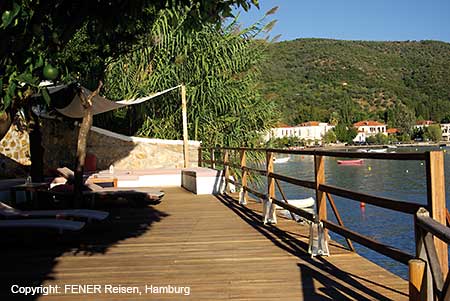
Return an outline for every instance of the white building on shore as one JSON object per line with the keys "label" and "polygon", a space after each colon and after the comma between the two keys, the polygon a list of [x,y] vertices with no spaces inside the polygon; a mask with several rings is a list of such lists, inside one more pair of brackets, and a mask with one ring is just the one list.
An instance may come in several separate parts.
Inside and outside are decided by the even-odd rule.
{"label": "white building on shore", "polygon": [[415,129],[421,129],[423,130],[424,128],[429,126],[430,125],[434,124],[434,121],[430,120],[419,120],[415,122],[417,123],[413,126],[414,128]]}
{"label": "white building on shore", "polygon": [[268,135],[266,135],[266,141],[273,138],[296,137],[300,139],[304,139],[306,141],[317,141],[321,142],[322,138],[326,132],[335,127],[326,123],[314,121],[308,121],[295,126],[282,125],[278,127],[271,129]]}
{"label": "white building on shore", "polygon": [[[442,136],[442,141],[450,141],[450,123],[442,123],[440,124],[439,125],[441,130]],[[429,120],[421,120],[417,121],[415,126],[413,127],[416,129],[423,129],[431,125],[438,124],[433,121]]]}
{"label": "white building on shore", "polygon": [[441,123],[440,126],[442,134],[442,140],[445,141],[450,141],[450,123]]}
{"label": "white building on shore", "polygon": [[369,121],[361,121],[353,124],[353,126],[357,129],[358,133],[356,137],[352,140],[355,142],[365,142],[368,137],[373,136],[374,136],[380,133],[384,135],[387,135],[387,129],[386,124],[375,121],[367,120]]}

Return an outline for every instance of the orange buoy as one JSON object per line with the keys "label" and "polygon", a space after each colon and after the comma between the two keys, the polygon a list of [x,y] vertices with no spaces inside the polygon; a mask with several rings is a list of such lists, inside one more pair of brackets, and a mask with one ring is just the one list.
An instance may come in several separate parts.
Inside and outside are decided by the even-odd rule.
{"label": "orange buoy", "polygon": [[365,203],[364,202],[360,202],[360,206],[361,208],[365,207]]}

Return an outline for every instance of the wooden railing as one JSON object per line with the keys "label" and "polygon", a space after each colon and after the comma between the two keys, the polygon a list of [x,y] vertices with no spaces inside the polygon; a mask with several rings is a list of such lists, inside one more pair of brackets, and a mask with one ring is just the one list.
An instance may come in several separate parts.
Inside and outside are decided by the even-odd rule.
{"label": "wooden railing", "polygon": [[[230,183],[240,188],[239,202],[245,206],[249,193],[263,200],[263,213],[267,209],[267,203],[271,206],[278,205],[288,210],[292,214],[296,214],[311,221],[321,221],[325,228],[344,237],[350,250],[354,251],[352,241],[356,242],[404,264],[409,264],[411,260],[423,257],[420,246],[424,240],[421,235],[416,235],[416,254],[410,254],[393,246],[387,245],[349,229],[345,226],[333,199],[333,195],[411,215],[415,220],[416,234],[425,229],[431,234],[426,237],[429,242],[430,235],[435,235],[434,244],[434,253],[427,257],[430,264],[435,264],[431,268],[436,270],[436,264],[440,269],[439,274],[446,276],[448,272],[448,249],[446,237],[439,236],[436,232],[427,228],[420,217],[415,218],[415,214],[423,206],[430,214],[432,218],[426,219],[428,225],[430,220],[435,224],[446,225],[447,212],[445,201],[444,164],[443,151],[434,151],[422,153],[370,153],[327,151],[237,148],[202,148],[199,157],[199,164],[213,168],[220,166],[223,170],[225,179],[225,191],[227,191]],[[353,191],[325,183],[325,157],[366,159],[424,161],[426,175],[427,199],[426,204],[419,204]],[[314,181],[299,179],[273,172],[274,153],[281,154],[308,156],[314,156]],[[281,186],[280,181],[314,190],[316,197],[316,213],[312,214],[289,204]],[[266,185],[264,193],[248,186],[248,176],[266,176]],[[265,161],[262,168],[248,167],[248,161],[249,154],[259,155],[259,162]],[[330,221],[327,216],[327,200],[336,218],[337,223]],[[446,280],[446,285],[435,285],[435,291],[439,297],[448,285]],[[280,193],[282,200],[276,199],[276,187]],[[234,180],[230,179],[230,175],[234,175]]]}
{"label": "wooden railing", "polygon": [[416,232],[417,249],[418,259],[411,260],[409,263],[410,281],[410,300],[450,300],[450,273],[444,274],[441,268],[433,236],[438,238],[447,244],[450,244],[450,228],[439,223],[430,217],[429,213],[425,208],[420,208],[416,215],[416,220],[415,224]]}

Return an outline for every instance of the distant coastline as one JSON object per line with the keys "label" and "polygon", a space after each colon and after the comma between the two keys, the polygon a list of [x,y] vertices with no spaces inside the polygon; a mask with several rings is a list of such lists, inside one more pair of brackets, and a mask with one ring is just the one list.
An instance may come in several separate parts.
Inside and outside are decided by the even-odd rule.
{"label": "distant coastline", "polygon": [[[382,144],[360,145],[347,145],[343,143],[339,143],[341,144],[336,144],[320,146],[315,146],[301,147],[301,149],[309,149],[307,150],[316,149],[326,150],[347,149],[367,149],[380,148],[384,148],[388,146],[387,144]],[[398,148],[409,147],[431,147],[450,146],[450,144],[447,140],[439,143],[429,142],[407,143],[395,144]],[[295,149],[300,149],[299,147]],[[292,149],[294,148],[289,148]]]}

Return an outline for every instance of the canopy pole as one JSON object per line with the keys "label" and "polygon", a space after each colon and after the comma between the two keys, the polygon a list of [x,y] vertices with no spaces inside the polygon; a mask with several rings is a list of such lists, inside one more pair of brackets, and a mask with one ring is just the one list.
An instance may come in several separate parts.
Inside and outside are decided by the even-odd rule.
{"label": "canopy pole", "polygon": [[186,92],[186,88],[184,84],[182,84],[181,87],[181,91],[182,111],[183,133],[183,138],[184,158],[184,168],[187,168],[189,164],[189,147],[188,140],[187,119],[187,113]]}

